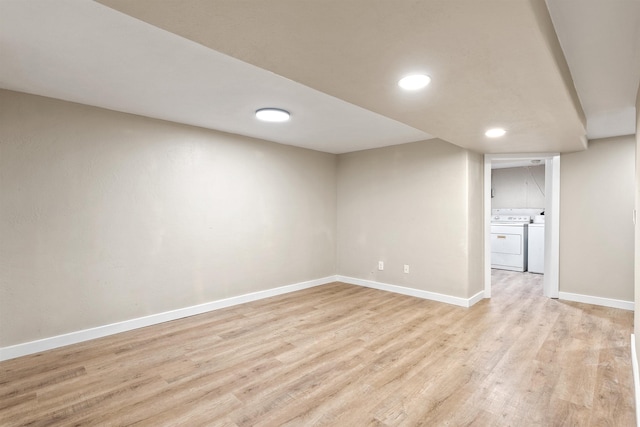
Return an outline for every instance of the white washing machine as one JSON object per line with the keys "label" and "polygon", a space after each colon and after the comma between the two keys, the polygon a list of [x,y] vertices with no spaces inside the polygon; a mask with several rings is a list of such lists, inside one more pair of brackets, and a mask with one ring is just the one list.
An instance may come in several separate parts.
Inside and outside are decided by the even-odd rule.
{"label": "white washing machine", "polygon": [[531,216],[521,215],[496,215],[492,217],[491,228],[491,268],[523,272],[527,271],[528,263],[528,227],[531,220]]}

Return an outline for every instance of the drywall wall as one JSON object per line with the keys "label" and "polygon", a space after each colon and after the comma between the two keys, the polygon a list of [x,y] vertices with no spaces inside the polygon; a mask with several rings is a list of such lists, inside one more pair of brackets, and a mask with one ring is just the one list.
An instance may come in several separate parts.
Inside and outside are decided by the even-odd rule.
{"label": "drywall wall", "polygon": [[[345,154],[338,156],[338,274],[345,276],[466,298],[482,290],[482,179],[481,156],[440,140],[434,140]],[[383,271],[378,271],[378,260],[386,263]],[[410,266],[410,274],[402,272],[405,264]]]}
{"label": "drywall wall", "polygon": [[483,155],[468,150],[466,154],[467,160],[467,190],[468,194],[467,215],[467,230],[469,238],[469,245],[468,250],[469,256],[468,261],[469,265],[468,272],[468,276],[469,296],[484,291],[484,212],[483,208],[484,200],[484,159]]}
{"label": "drywall wall", "polygon": [[[636,164],[635,189],[635,206],[636,214],[635,237],[635,246],[634,279],[635,284],[634,289],[635,304],[636,310],[634,314],[634,329],[636,356],[640,367],[640,316],[637,314],[640,309],[640,230],[638,214],[640,211],[640,86],[636,96],[636,127],[635,144],[636,150],[635,154]],[[640,391],[636,390],[636,396]],[[635,372],[637,377],[639,372]],[[637,415],[640,411],[636,411]]]}
{"label": "drywall wall", "polygon": [[492,169],[492,188],[493,192],[492,203],[492,209],[515,208],[535,208],[544,209],[545,205],[545,165],[540,166],[536,166],[496,169]]}
{"label": "drywall wall", "polygon": [[561,155],[560,228],[560,291],[592,296],[630,301],[634,301],[634,228],[632,219],[635,195],[635,136],[627,136],[589,141],[589,150]]}
{"label": "drywall wall", "polygon": [[0,346],[6,346],[248,293],[335,275],[336,191],[336,156],[247,138],[8,91],[0,91]]}

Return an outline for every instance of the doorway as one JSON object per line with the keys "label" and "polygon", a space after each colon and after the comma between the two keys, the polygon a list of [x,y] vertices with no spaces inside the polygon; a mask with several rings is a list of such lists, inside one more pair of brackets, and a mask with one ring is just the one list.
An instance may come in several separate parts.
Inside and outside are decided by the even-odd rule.
{"label": "doorway", "polygon": [[484,156],[484,223],[485,227],[484,264],[484,298],[491,298],[491,192],[492,184],[491,171],[493,162],[514,161],[512,162],[539,160],[544,161],[545,171],[545,223],[544,262],[545,268],[543,290],[543,294],[550,298],[559,298],[559,202],[560,180],[560,155],[556,153],[545,153],[541,154],[488,154]]}

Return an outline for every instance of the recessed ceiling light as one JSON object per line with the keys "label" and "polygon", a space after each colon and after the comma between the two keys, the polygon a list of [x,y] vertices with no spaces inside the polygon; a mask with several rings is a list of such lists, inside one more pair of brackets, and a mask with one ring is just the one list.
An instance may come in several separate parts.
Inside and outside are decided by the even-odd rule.
{"label": "recessed ceiling light", "polygon": [[400,87],[406,90],[417,90],[421,89],[425,87],[430,83],[431,79],[429,76],[422,74],[415,74],[406,76],[399,81],[398,84]]}
{"label": "recessed ceiling light", "polygon": [[487,130],[485,133],[486,136],[492,138],[500,137],[506,134],[506,130],[501,128],[494,128]]}
{"label": "recessed ceiling light", "polygon": [[288,121],[290,117],[290,113],[285,110],[274,108],[264,108],[256,111],[256,116],[259,120],[269,122],[283,122]]}

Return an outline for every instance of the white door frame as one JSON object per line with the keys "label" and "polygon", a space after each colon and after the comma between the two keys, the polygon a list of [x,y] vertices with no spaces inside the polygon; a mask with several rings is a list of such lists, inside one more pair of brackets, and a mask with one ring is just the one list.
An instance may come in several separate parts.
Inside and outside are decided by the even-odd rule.
{"label": "white door frame", "polygon": [[485,154],[484,159],[484,223],[485,227],[484,240],[484,298],[491,298],[491,247],[490,243],[491,225],[491,166],[493,160],[522,160],[545,159],[545,269],[543,294],[550,298],[559,298],[559,234],[560,194],[560,155],[556,153],[540,153],[538,154]]}

